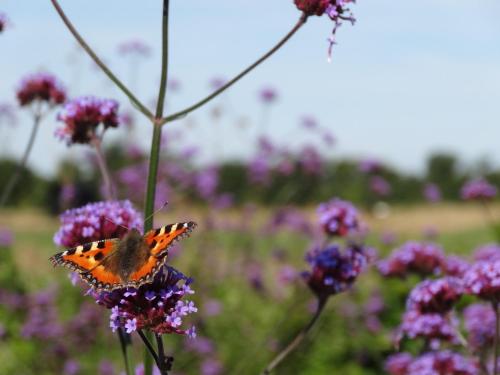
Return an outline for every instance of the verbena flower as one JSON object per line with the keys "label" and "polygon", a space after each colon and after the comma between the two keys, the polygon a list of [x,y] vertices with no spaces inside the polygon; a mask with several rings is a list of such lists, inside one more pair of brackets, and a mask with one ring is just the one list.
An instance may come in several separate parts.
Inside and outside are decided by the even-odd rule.
{"label": "verbena flower", "polygon": [[331,245],[324,249],[315,249],[309,252],[306,256],[306,260],[311,267],[311,270],[303,273],[302,276],[310,288],[318,297],[323,298],[345,291],[354,283],[358,276],[365,268],[368,262],[365,248],[361,246],[350,245],[343,249],[336,245]]}
{"label": "verbena flower", "polygon": [[67,247],[67,248],[98,240],[113,238],[120,238],[127,233],[126,227],[130,229],[135,228],[142,231],[142,216],[139,212],[135,210],[130,202],[126,200],[124,201],[107,201],[91,203],[79,208],[67,210],[60,216],[61,226],[59,230],[54,236],[54,241],[58,246]]}
{"label": "verbena flower", "polygon": [[409,365],[412,363],[413,359],[412,355],[403,351],[402,353],[397,353],[390,356],[386,359],[384,367],[385,371],[390,375],[406,375],[408,370]]}
{"label": "verbena flower", "polygon": [[493,261],[500,260],[500,245],[496,243],[489,243],[491,244],[487,244],[480,246],[474,250],[474,260],[479,261]]}
{"label": "verbena flower", "polygon": [[486,261],[480,261],[473,264],[471,266],[464,275],[464,285],[467,293],[477,296],[480,298],[496,303],[500,302],[500,260],[495,260],[490,262]]}
{"label": "verbena flower", "polygon": [[301,149],[298,159],[299,163],[302,170],[306,175],[315,176],[319,175],[323,173],[323,169],[324,163],[321,155],[317,148],[311,145],[307,145]]}
{"label": "verbena flower", "polygon": [[431,341],[436,340],[447,341],[454,343],[459,343],[457,332],[458,321],[452,314],[444,315],[437,313],[424,313],[414,310],[409,310],[404,314],[402,322],[398,330],[397,341],[399,341],[405,336],[411,339],[422,338]]}
{"label": "verbena flower", "polygon": [[493,310],[490,305],[480,304],[474,304],[467,307],[464,311],[464,325],[467,332],[467,337],[470,347],[477,352],[491,348],[494,343],[495,329],[495,315]]}
{"label": "verbena flower", "polygon": [[358,168],[361,172],[369,174],[376,173],[380,172],[383,168],[383,166],[381,162],[375,159],[364,159],[359,162],[358,167]]}
{"label": "verbena flower", "polygon": [[187,329],[183,327],[185,317],[197,311],[195,304],[191,301],[184,299],[195,292],[190,287],[192,280],[173,268],[164,267],[155,277],[152,283],[143,285],[137,289],[133,288],[120,289],[110,292],[91,292],[98,304],[102,305],[111,310],[110,321],[110,327],[114,331],[120,327],[129,333],[139,330],[147,329],[159,334],[168,334],[173,333],[195,337],[196,333],[194,327]]}
{"label": "verbena flower", "polygon": [[42,340],[46,340],[60,337],[63,333],[63,327],[59,322],[57,311],[55,305],[55,290],[49,289],[34,294],[30,299],[27,306],[27,317],[21,329],[21,335],[26,338],[34,338]]}
{"label": "verbena flower", "polygon": [[207,358],[201,363],[200,370],[200,374],[203,375],[219,375],[223,373],[223,368],[222,364],[218,359],[212,358]]}
{"label": "verbena flower", "polygon": [[44,102],[51,106],[59,105],[65,102],[66,98],[65,90],[55,76],[47,73],[36,73],[23,78],[16,92],[16,94],[18,101],[21,106],[26,106],[31,104],[34,102]]}
{"label": "verbena flower", "polygon": [[[89,143],[97,137],[101,137],[103,132],[107,129],[119,126],[118,104],[115,100],[109,99],[101,99],[90,96],[77,98],[65,104],[63,111],[58,116],[58,120],[65,124],[56,131],[56,136],[61,139],[66,141],[70,145],[76,143],[84,144]],[[98,126],[102,126],[102,131],[98,133]]]}
{"label": "verbena flower", "polygon": [[384,178],[380,176],[372,176],[370,179],[369,185],[372,192],[381,197],[385,197],[389,195],[390,194],[392,189],[391,188],[390,184]]}
{"label": "verbena flower", "polygon": [[259,97],[262,102],[266,104],[270,104],[275,102],[278,98],[278,94],[276,90],[272,87],[268,86],[263,88],[259,91]]}
{"label": "verbena flower", "polygon": [[336,43],[335,38],[338,27],[342,26],[342,21],[347,21],[354,25],[355,19],[348,7],[355,0],[293,0],[298,9],[308,16],[322,16],[326,14],[333,22],[334,26],[329,41],[330,44],[329,49],[329,58],[331,55],[331,51],[334,44]]}
{"label": "verbena flower", "polygon": [[121,43],[118,47],[118,52],[122,55],[135,55],[145,57],[149,56],[151,52],[151,49],[144,41],[135,39],[136,40],[131,40]]}
{"label": "verbena flower", "polygon": [[6,228],[1,228],[0,226],[0,247],[10,247],[12,244],[13,240],[13,236],[12,231]]}
{"label": "verbena flower", "polygon": [[425,276],[439,273],[443,266],[445,259],[443,251],[440,246],[430,243],[424,243],[409,241],[393,251],[389,257],[378,264],[379,271],[383,276],[392,277],[405,277],[409,273],[414,273]]}
{"label": "verbena flower", "polygon": [[424,187],[423,194],[425,199],[430,202],[437,202],[441,200],[441,192],[439,188],[436,184],[432,183],[427,183]]}
{"label": "verbena flower", "polygon": [[326,234],[333,236],[338,236],[342,237],[350,234],[354,234],[359,228],[359,222],[358,213],[355,207],[349,202],[335,198],[327,202],[320,204],[317,209],[317,215],[321,226]]}
{"label": "verbena flower", "polygon": [[450,311],[454,305],[460,298],[463,292],[463,287],[459,278],[447,277],[435,280],[425,280],[414,287],[409,296],[407,302],[407,310],[416,310],[422,313],[435,313],[444,314]]}
{"label": "verbena flower", "polygon": [[462,258],[458,256],[451,255],[451,256],[446,257],[443,268],[444,273],[449,276],[462,277],[470,266],[468,262]]}
{"label": "verbena flower", "polygon": [[2,33],[6,28],[8,24],[8,19],[6,14],[4,13],[0,13],[0,33]]}
{"label": "verbena flower", "polygon": [[479,367],[476,360],[464,357],[457,353],[449,351],[443,351],[441,352],[429,352],[417,358],[409,365],[407,375],[479,375]]}
{"label": "verbena flower", "polygon": [[497,192],[497,188],[489,183],[484,179],[480,178],[466,182],[461,190],[461,195],[462,199],[467,200],[488,200],[492,199],[496,196]]}

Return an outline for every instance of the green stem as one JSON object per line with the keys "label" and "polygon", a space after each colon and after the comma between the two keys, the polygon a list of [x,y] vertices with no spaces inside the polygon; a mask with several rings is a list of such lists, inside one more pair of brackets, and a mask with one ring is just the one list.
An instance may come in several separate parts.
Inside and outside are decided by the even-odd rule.
{"label": "green stem", "polygon": [[[154,127],[151,146],[145,204],[144,218],[145,217],[144,227],[145,233],[153,228],[155,196],[159,161],[160,157],[161,139],[161,133],[162,127],[159,125],[157,120],[153,120]],[[162,29],[162,63],[160,84],[157,102],[156,114],[155,119],[160,119],[163,115],[167,84],[168,72],[169,20],[169,0],[163,0]],[[147,350],[144,350],[144,357],[145,375],[152,375],[152,364],[151,357]],[[149,340],[152,338],[148,331]]]}
{"label": "green stem", "polygon": [[115,75],[107,66],[96,54],[79,33],[66,15],[59,4],[57,0],[50,0],[52,3],[55,9],[66,26],[75,38],[79,44],[108,77],[130,100],[137,108],[141,112],[150,119],[153,119],[153,115],[125,85],[122,81],[115,76]]}
{"label": "green stem", "polygon": [[291,30],[273,47],[256,61],[220,88],[193,105],[185,109],[164,118],[161,122],[162,125],[166,123],[183,117],[195,110],[201,107],[219,95],[237,82],[270,57],[282,47],[307,21],[308,16],[306,14],[302,14],[299,20]]}
{"label": "green stem", "polygon": [[132,375],[130,364],[130,361],[128,355],[127,348],[127,344],[125,336],[122,327],[118,328],[118,335],[122,351],[123,358],[124,362],[126,375]]}
{"label": "green stem", "polygon": [[16,170],[12,176],[7,183],[3,191],[0,201],[0,207],[4,207],[8,200],[13,190],[22,174],[27,162],[29,156],[33,147],[34,143],[39,127],[42,118],[41,109],[41,105],[39,102],[34,114],[34,122],[30,137],[26,148],[22,158],[18,165]]}
{"label": "green stem", "polygon": [[318,319],[325,307],[328,297],[323,298],[318,298],[318,305],[316,311],[311,320],[299,333],[290,344],[287,345],[269,364],[262,373],[262,375],[267,375],[271,373],[290,353],[296,349],[299,345],[307,336],[309,332],[312,328]]}

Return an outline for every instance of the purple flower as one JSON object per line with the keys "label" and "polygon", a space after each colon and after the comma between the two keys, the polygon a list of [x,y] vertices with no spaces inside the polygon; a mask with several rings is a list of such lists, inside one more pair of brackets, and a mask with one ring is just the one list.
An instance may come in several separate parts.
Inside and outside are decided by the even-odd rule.
{"label": "purple flower", "polygon": [[11,231],[9,229],[0,227],[0,247],[9,247],[12,245],[13,239],[13,235]]}
{"label": "purple flower", "polygon": [[444,351],[442,352],[429,352],[417,358],[409,365],[407,375],[479,375],[479,366],[475,360],[464,357],[460,354],[449,351]]}
{"label": "purple flower", "polygon": [[259,155],[249,162],[248,166],[248,170],[249,178],[252,183],[259,184],[265,184],[269,182],[271,168],[269,164],[268,158],[260,155]]}
{"label": "purple flower", "polygon": [[204,360],[201,364],[200,373],[202,375],[217,375],[222,374],[223,370],[222,363],[218,360],[213,358],[209,358]]}
{"label": "purple flower", "polygon": [[474,260],[477,261],[493,261],[500,260],[500,245],[499,245],[495,243],[489,243],[491,244],[486,244],[479,247],[474,250]]}
{"label": "purple flower", "polygon": [[446,257],[445,262],[443,267],[444,269],[444,273],[449,276],[454,276],[462,278],[467,269],[470,267],[470,264],[462,258],[454,255]]}
{"label": "purple flower", "polygon": [[221,77],[214,77],[209,81],[209,85],[212,90],[214,90],[214,91],[219,89],[226,84],[227,80],[225,78]]}
{"label": "purple flower", "polygon": [[[111,310],[110,321],[111,328],[119,326],[125,328],[128,333],[141,329],[148,329],[160,334],[167,334],[174,333],[184,335],[190,334],[194,331],[181,328],[184,317],[197,311],[194,303],[183,299],[186,295],[194,293],[189,286],[192,280],[173,268],[166,267],[157,274],[151,284],[145,284],[130,293],[130,289],[120,289],[110,292],[91,292],[98,304],[102,305]],[[151,298],[154,292],[156,298]]]}
{"label": "purple flower", "polygon": [[76,375],[80,373],[80,367],[79,363],[74,360],[69,359],[71,360],[66,361],[64,365],[63,372],[64,375]]}
{"label": "purple flower", "polygon": [[0,33],[2,33],[6,28],[9,23],[9,21],[6,14],[4,13],[0,13]]}
{"label": "purple flower", "polygon": [[221,303],[216,300],[212,299],[205,302],[203,308],[204,315],[208,317],[213,316],[219,315],[221,313],[222,307]]}
{"label": "purple flower", "polygon": [[487,350],[494,344],[495,328],[495,315],[491,306],[482,304],[474,304],[467,307],[464,311],[464,325],[468,334],[467,336],[469,344],[475,351]]}
{"label": "purple flower", "polygon": [[200,337],[196,337],[198,338],[186,340],[185,343],[185,347],[188,351],[192,351],[201,355],[207,355],[211,354],[215,352],[215,346],[213,341],[207,338]]}
{"label": "purple flower", "polygon": [[370,180],[370,189],[377,195],[381,197],[385,197],[389,195],[391,192],[391,187],[390,185],[383,177],[379,176],[372,176]]}
{"label": "purple flower", "polygon": [[121,43],[118,47],[118,52],[122,55],[133,55],[145,57],[149,56],[151,51],[150,47],[144,42],[136,39],[137,40],[131,40]]}
{"label": "purple flower", "polygon": [[411,354],[404,352],[400,353],[394,354],[388,357],[385,363],[384,368],[386,372],[390,375],[407,375],[407,371],[409,366],[412,362],[413,358]]}
{"label": "purple flower", "polygon": [[467,293],[478,296],[480,298],[496,303],[500,302],[500,260],[495,260],[493,261],[480,261],[471,265],[464,276],[464,285]]}
{"label": "purple flower", "polygon": [[350,245],[342,251],[338,245],[331,245],[323,250],[315,249],[309,252],[306,256],[306,260],[311,267],[311,271],[302,273],[302,276],[312,290],[318,297],[323,298],[345,291],[354,283],[358,276],[366,267],[368,260],[366,254],[366,249],[360,246]]}
{"label": "purple flower", "polygon": [[423,194],[426,200],[430,202],[437,202],[441,200],[441,192],[439,188],[436,184],[432,183],[427,183],[424,187]]}
{"label": "purple flower", "polygon": [[115,373],[113,363],[107,360],[103,360],[99,363],[98,372],[99,370],[99,375],[114,375]]}
{"label": "purple flower", "polygon": [[445,260],[444,254],[441,248],[437,245],[430,243],[422,243],[411,241],[404,244],[400,247],[394,250],[388,258],[379,262],[378,267],[379,271],[383,276],[390,277],[404,277],[411,272],[416,273],[422,276],[435,274],[441,271]]}
{"label": "purple flower", "polygon": [[23,106],[29,105],[36,101],[41,102],[45,102],[51,106],[59,105],[65,102],[66,98],[66,94],[64,89],[55,76],[47,73],[38,73],[27,76],[23,79],[19,85],[16,94],[20,105]]}
{"label": "purple flower", "polygon": [[271,233],[276,231],[280,229],[287,229],[293,232],[297,232],[302,233],[307,235],[311,235],[313,231],[312,226],[308,219],[303,213],[298,210],[291,207],[281,207],[276,209],[274,213],[269,222],[267,222],[264,229],[267,233]]}
{"label": "purple flower", "polygon": [[453,343],[458,343],[457,329],[458,323],[457,319],[451,315],[444,315],[437,313],[425,313],[423,314],[415,310],[409,310],[404,314],[402,323],[398,330],[397,342],[398,342],[405,336],[411,339],[422,338],[429,340],[436,340],[449,341]]}
{"label": "purple flower", "polygon": [[411,292],[407,301],[407,310],[416,310],[422,313],[435,313],[444,314],[450,311],[455,303],[459,300],[463,292],[463,288],[459,278],[447,277],[435,280],[425,280],[417,285]]}
{"label": "purple flower", "polygon": [[218,171],[216,167],[208,167],[198,172],[195,178],[195,187],[199,195],[204,199],[210,199],[215,195],[219,181],[219,176]]}
{"label": "purple flower", "polygon": [[305,146],[300,152],[299,159],[299,163],[304,173],[308,175],[320,175],[323,170],[323,160],[320,154],[317,149],[313,146]]}
{"label": "purple flower", "polygon": [[397,238],[395,233],[394,232],[386,231],[381,234],[380,239],[381,243],[387,246],[394,245],[396,242]]}
{"label": "purple flower", "polygon": [[323,203],[318,206],[317,211],[319,222],[325,233],[332,236],[338,236],[343,237],[355,233],[359,228],[359,224],[358,213],[355,207],[349,202],[335,198],[327,202]]}
{"label": "purple flower", "polygon": [[[58,120],[65,124],[56,130],[56,136],[62,140],[64,140],[70,145],[76,143],[84,144],[101,137],[104,131],[109,128],[115,128],[119,125],[118,104],[115,100],[109,99],[102,99],[90,96],[77,98],[65,104],[63,111],[58,116]],[[102,130],[98,134],[98,128],[101,124]]]}
{"label": "purple flower", "polygon": [[484,179],[480,178],[466,182],[461,190],[461,195],[462,199],[467,200],[491,200],[496,196],[497,192],[497,188],[489,183]]}
{"label": "purple flower", "polygon": [[135,228],[142,231],[142,215],[134,209],[129,201],[112,201],[91,203],[79,208],[68,210],[60,216],[61,226],[59,230],[54,237],[54,241],[56,245],[68,248],[94,241],[113,238],[121,238],[127,233],[126,226],[130,229]]}
{"label": "purple flower", "polygon": [[310,115],[304,115],[301,119],[301,125],[305,128],[311,130],[317,128],[318,124],[316,118]]}
{"label": "purple flower", "polygon": [[45,340],[57,338],[63,334],[63,328],[59,322],[57,311],[55,305],[55,291],[51,289],[49,290],[41,291],[35,294],[31,297],[27,307],[27,317],[21,330],[21,336],[28,338],[37,338],[35,339]]}
{"label": "purple flower", "polygon": [[375,159],[364,159],[366,160],[362,160],[359,164],[358,167],[361,172],[369,174],[376,173],[380,172],[383,168],[382,163],[379,161]]}
{"label": "purple flower", "polygon": [[270,104],[276,101],[278,96],[276,89],[273,88],[269,86],[264,88],[259,91],[259,96],[262,102],[266,104]]}

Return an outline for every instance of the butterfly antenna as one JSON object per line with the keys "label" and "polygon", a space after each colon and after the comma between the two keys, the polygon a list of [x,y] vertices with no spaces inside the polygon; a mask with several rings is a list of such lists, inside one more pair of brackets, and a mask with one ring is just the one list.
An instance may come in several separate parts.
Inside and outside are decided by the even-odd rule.
{"label": "butterfly antenna", "polygon": [[131,231],[129,230],[131,229],[126,226],[121,224],[118,224],[111,219],[107,217],[104,217],[104,219],[110,222],[127,230],[127,231]]}
{"label": "butterfly antenna", "polygon": [[146,218],[143,220],[145,221],[149,220],[151,218],[156,214],[165,208],[169,203],[167,200],[160,208],[155,211],[150,215]]}

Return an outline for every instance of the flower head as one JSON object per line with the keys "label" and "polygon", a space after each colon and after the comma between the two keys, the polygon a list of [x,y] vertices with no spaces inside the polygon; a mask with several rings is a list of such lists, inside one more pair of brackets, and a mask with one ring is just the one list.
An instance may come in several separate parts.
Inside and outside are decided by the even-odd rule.
{"label": "flower head", "polygon": [[385,197],[389,195],[391,192],[391,186],[387,181],[387,180],[380,176],[374,176],[370,178],[370,188],[372,192],[381,197]]}
{"label": "flower head", "polygon": [[423,276],[439,273],[444,263],[445,258],[442,249],[437,245],[430,243],[422,243],[410,241],[395,250],[389,257],[378,264],[379,272],[383,275],[389,277],[405,277],[408,273],[413,272]]}
{"label": "flower head", "polygon": [[77,143],[89,143],[98,136],[97,129],[101,124],[103,128],[102,132],[111,127],[115,127],[119,126],[118,103],[110,99],[100,99],[95,97],[87,96],[75,99],[67,103],[62,111],[58,116],[58,120],[64,123],[62,127],[56,130],[56,136],[70,144]]}
{"label": "flower head", "polygon": [[409,365],[413,362],[413,358],[411,354],[404,352],[400,353],[394,354],[388,357],[385,363],[384,368],[386,372],[390,375],[406,375]]}
{"label": "flower head", "polygon": [[359,228],[359,224],[358,213],[355,207],[349,202],[335,198],[327,202],[322,203],[318,206],[317,211],[319,222],[325,233],[332,236],[338,236],[342,237],[356,232]]}
{"label": "flower head", "polygon": [[136,289],[126,288],[108,292],[91,292],[98,304],[102,305],[111,310],[110,321],[110,327],[114,330],[121,326],[128,333],[141,329],[148,329],[159,334],[166,334],[173,333],[194,336],[194,330],[182,328],[184,318],[188,315],[198,311],[193,302],[185,299],[186,296],[194,293],[190,286],[192,280],[173,268],[164,267],[155,277],[152,283],[143,285]]}
{"label": "flower head", "polygon": [[423,194],[426,200],[430,202],[437,202],[441,200],[441,191],[437,185],[433,183],[427,183],[424,187]]}
{"label": "flower head", "polygon": [[475,351],[488,348],[492,346],[494,342],[495,330],[495,315],[491,306],[482,304],[474,304],[467,307],[464,311],[464,325],[468,334],[467,336],[469,344]]}
{"label": "flower head", "polygon": [[461,190],[461,195],[462,199],[467,200],[488,200],[492,199],[496,196],[497,192],[497,188],[489,183],[484,179],[480,178],[466,182]]}
{"label": "flower head", "polygon": [[407,301],[407,310],[416,310],[422,313],[438,313],[443,314],[449,312],[453,306],[459,299],[462,295],[463,289],[459,279],[450,277],[445,277],[445,278],[434,280],[425,280],[417,285],[411,292]]}
{"label": "flower head", "polygon": [[500,258],[499,260],[489,261],[480,261],[473,264],[471,266],[464,275],[464,285],[467,293],[478,296],[480,298],[493,302],[500,302]]}
{"label": "flower head", "polygon": [[500,246],[496,243],[488,243],[490,244],[486,244],[479,247],[474,250],[474,260],[479,261],[493,261],[500,260]]}
{"label": "flower head", "polygon": [[8,19],[6,14],[4,13],[0,13],[0,33],[4,31],[5,30],[7,25],[8,25]]}
{"label": "flower head", "polygon": [[324,249],[315,249],[307,254],[306,261],[311,265],[311,271],[305,272],[302,275],[309,286],[319,297],[325,297],[342,292],[349,288],[355,281],[360,273],[364,270],[368,262],[368,258],[366,254],[367,250],[360,246],[351,245],[342,250],[336,245],[332,245]]}
{"label": "flower head", "polygon": [[118,47],[118,50],[121,55],[136,55],[146,57],[150,55],[151,50],[149,46],[140,40],[130,40],[120,44]]}
{"label": "flower head", "polygon": [[453,343],[458,343],[457,328],[458,322],[455,317],[448,315],[444,315],[437,313],[421,313],[416,310],[409,310],[404,314],[402,323],[399,327],[397,341],[399,341],[404,335],[411,339],[422,338],[429,340],[436,340],[449,341]]}
{"label": "flower head", "polygon": [[13,235],[11,231],[9,229],[0,227],[0,248],[3,247],[10,247],[13,241]]}
{"label": "flower head", "polygon": [[54,241],[58,246],[67,247],[67,248],[94,241],[112,238],[122,238],[127,232],[126,227],[142,230],[142,217],[140,213],[135,210],[130,202],[126,200],[124,201],[107,201],[91,203],[79,208],[67,210],[60,216],[61,226],[59,230],[54,237]]}
{"label": "flower head", "polygon": [[446,257],[445,262],[443,267],[444,269],[444,273],[449,276],[453,276],[457,277],[462,278],[466,271],[470,265],[467,261],[462,258],[458,256],[451,255],[451,256]]}
{"label": "flower head", "polygon": [[16,92],[17,98],[21,106],[26,106],[36,101],[39,102],[45,102],[51,106],[59,105],[65,102],[66,98],[66,94],[64,89],[55,76],[47,73],[36,73],[23,78]]}
{"label": "flower head", "polygon": [[428,352],[417,358],[409,365],[407,375],[479,375],[479,367],[475,360],[463,357],[462,355],[449,351],[444,351],[442,352]]}
{"label": "flower head", "polygon": [[272,87],[268,86],[270,87],[265,87],[259,91],[259,96],[262,102],[266,104],[270,104],[276,101],[278,97],[277,90]]}

